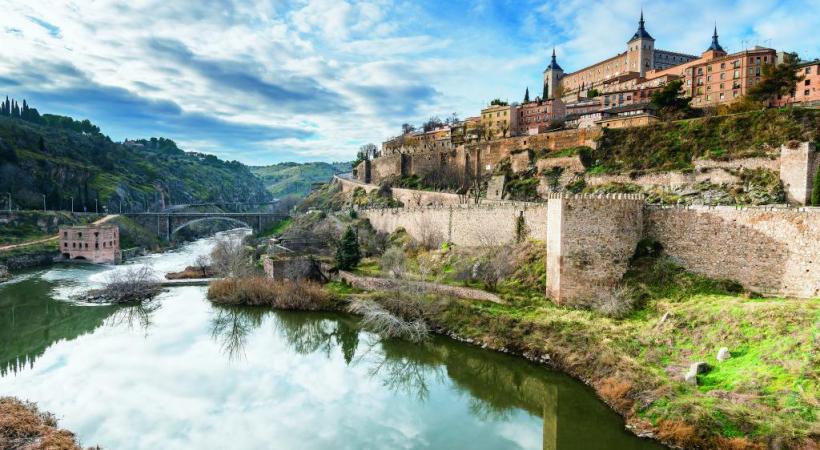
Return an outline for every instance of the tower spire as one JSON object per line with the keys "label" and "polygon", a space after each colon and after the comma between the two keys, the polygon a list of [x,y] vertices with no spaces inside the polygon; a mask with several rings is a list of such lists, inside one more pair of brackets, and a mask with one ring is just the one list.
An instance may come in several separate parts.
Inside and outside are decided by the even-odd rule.
{"label": "tower spire", "polygon": [[562,72],[562,68],[558,65],[556,56],[555,47],[553,47],[551,59],[551,61],[547,68],[547,70],[551,69],[556,70],[561,70]]}
{"label": "tower spire", "polygon": [[725,53],[725,51],[719,43],[718,36],[717,28],[715,23],[713,35],[711,44],[707,51],[712,51],[721,52]]}
{"label": "tower spire", "polygon": [[654,40],[645,29],[645,23],[642,8],[641,10],[638,29],[631,39],[627,42],[632,42],[633,40],[640,39],[649,39]]}

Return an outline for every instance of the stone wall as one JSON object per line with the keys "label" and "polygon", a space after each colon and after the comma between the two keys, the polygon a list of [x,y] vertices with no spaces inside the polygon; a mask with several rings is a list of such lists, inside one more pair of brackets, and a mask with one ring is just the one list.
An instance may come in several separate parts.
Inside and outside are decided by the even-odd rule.
{"label": "stone wall", "polygon": [[810,201],[814,176],[820,164],[820,156],[816,150],[814,143],[804,142],[794,145],[785,144],[781,147],[780,170],[780,177],[783,182],[787,198],[790,203],[801,205],[807,205]]}
{"label": "stone wall", "polygon": [[578,306],[593,306],[612,297],[612,293],[628,268],[629,262],[642,235],[643,227],[643,196],[620,194],[599,196],[567,196],[555,195],[548,200],[547,223],[547,295],[557,303]]}
{"label": "stone wall", "polygon": [[374,184],[380,184],[384,181],[399,177],[404,174],[403,165],[403,155],[399,154],[389,155],[373,159],[370,163],[370,181]]}
{"label": "stone wall", "polygon": [[820,297],[820,208],[770,208],[765,207],[738,209],[734,207],[703,207],[673,208],[647,207],[645,214],[646,235],[661,243],[667,253],[687,269],[710,277],[731,279],[739,282],[747,288],[761,293],[805,297]]}
{"label": "stone wall", "polygon": [[420,208],[373,209],[360,211],[361,216],[368,218],[375,229],[389,233],[403,227],[415,240],[440,243],[445,241],[464,246],[502,245],[516,240],[516,226],[519,216],[523,216],[528,232],[528,236],[543,240],[546,236],[546,204],[508,203],[474,205],[468,204]]}

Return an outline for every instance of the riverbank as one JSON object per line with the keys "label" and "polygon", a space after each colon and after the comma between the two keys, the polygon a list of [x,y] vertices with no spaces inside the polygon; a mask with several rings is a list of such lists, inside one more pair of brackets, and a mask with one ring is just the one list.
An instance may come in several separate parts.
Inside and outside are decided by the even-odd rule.
{"label": "riverbank", "polygon": [[[494,291],[504,303],[471,300],[419,292],[393,279],[389,285],[400,285],[396,289],[361,291],[337,281],[324,286],[334,296],[333,309],[345,310],[349,298],[365,298],[377,302],[392,313],[407,320],[423,319],[435,332],[486,348],[512,354],[557,368],[591,386],[599,397],[625,418],[627,427],[637,435],[650,437],[679,448],[751,449],[774,448],[813,448],[817,440],[816,411],[818,386],[813,374],[813,330],[820,313],[819,299],[754,298],[731,282],[712,280],[683,271],[664,257],[637,258],[625,279],[625,288],[635,300],[635,310],[614,318],[598,312],[557,307],[543,296],[544,263],[539,243],[527,243],[505,251],[516,267],[506,279],[499,281]],[[407,252],[405,278],[420,278],[419,268],[440,282],[486,289],[478,280],[459,279],[464,268],[474,271],[476,261],[452,249]],[[357,274],[383,278],[387,272],[376,259],[362,262]],[[692,363],[705,362],[710,369],[696,376],[694,385],[684,379]],[[729,359],[718,361],[718,351],[726,346]]]}
{"label": "riverbank", "polygon": [[78,450],[82,449],[73,433],[64,429],[60,429],[54,416],[49,413],[40,411],[34,403],[21,401],[11,397],[0,397],[0,449],[23,449],[32,450],[43,449]]}

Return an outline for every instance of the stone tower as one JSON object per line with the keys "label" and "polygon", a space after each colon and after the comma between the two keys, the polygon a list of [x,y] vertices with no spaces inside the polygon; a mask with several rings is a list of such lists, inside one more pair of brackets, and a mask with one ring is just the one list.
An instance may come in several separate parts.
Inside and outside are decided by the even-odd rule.
{"label": "stone tower", "polygon": [[544,92],[546,95],[545,99],[554,99],[559,91],[560,81],[564,73],[562,69],[557,63],[555,50],[554,47],[550,63],[544,72]]}
{"label": "stone tower", "polygon": [[631,39],[628,41],[627,56],[627,66],[626,71],[631,72],[639,72],[641,77],[645,76],[647,70],[653,69],[654,65],[654,40],[645,29],[642,10],[641,12],[638,29]]}

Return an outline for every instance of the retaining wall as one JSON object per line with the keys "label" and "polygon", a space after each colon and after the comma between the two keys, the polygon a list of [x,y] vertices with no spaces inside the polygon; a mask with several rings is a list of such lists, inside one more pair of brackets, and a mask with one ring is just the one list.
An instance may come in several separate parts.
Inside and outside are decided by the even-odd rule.
{"label": "retaining wall", "polygon": [[687,269],[711,277],[735,280],[752,290],[764,293],[808,298],[820,296],[820,208],[772,208],[694,207],[686,208],[646,207],[645,212],[645,235],[661,242],[666,252]]}

